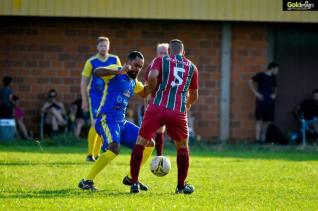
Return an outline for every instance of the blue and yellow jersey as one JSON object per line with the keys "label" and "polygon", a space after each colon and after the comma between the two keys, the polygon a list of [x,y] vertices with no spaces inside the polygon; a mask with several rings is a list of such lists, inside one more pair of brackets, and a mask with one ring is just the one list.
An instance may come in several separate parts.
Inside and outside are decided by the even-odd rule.
{"label": "blue and yellow jersey", "polygon": [[[144,90],[144,86],[141,82],[137,80],[131,79],[128,75],[124,74],[125,75],[118,75],[103,77],[102,78],[105,84],[105,87],[101,103],[98,110],[97,115],[99,117],[106,114],[106,121],[124,121],[125,117],[126,110],[130,99],[135,93],[139,93]],[[112,65],[107,68],[120,70],[122,68],[117,66]]]}
{"label": "blue and yellow jersey", "polygon": [[94,70],[98,67],[103,67],[111,65],[116,65],[121,66],[121,63],[119,58],[115,55],[109,54],[105,61],[97,54],[86,61],[84,68],[81,75],[89,78],[90,76],[91,78],[90,82],[88,86],[88,91],[89,95],[92,93],[98,93],[102,94],[104,90],[105,85],[103,80],[93,74]]}

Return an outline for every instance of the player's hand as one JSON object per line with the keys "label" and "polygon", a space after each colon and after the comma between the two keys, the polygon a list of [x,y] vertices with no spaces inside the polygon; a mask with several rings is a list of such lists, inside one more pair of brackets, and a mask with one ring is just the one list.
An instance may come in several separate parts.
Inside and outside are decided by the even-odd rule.
{"label": "player's hand", "polygon": [[256,97],[257,99],[262,101],[263,99],[263,95],[257,92],[256,95]]}
{"label": "player's hand", "polygon": [[82,105],[81,106],[84,112],[87,112],[88,110],[88,102],[84,100],[82,100]]}
{"label": "player's hand", "polygon": [[127,64],[125,64],[120,72],[120,74],[125,74],[131,70],[131,65]]}
{"label": "player's hand", "polygon": [[270,95],[271,99],[274,99],[272,100],[276,99],[276,94],[272,94]]}

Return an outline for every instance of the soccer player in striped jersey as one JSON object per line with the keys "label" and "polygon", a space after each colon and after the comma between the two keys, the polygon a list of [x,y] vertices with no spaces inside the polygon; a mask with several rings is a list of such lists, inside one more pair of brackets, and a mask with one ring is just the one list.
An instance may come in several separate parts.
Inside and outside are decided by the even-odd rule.
{"label": "soccer player in striped jersey", "polygon": [[[135,93],[143,97],[150,93],[149,89],[136,79],[139,72],[142,68],[144,63],[144,57],[140,52],[134,51],[128,55],[127,62],[122,69],[117,67],[114,69],[109,69],[115,65],[95,69],[95,74],[103,78],[105,85],[102,99],[97,113],[96,130],[103,139],[103,148],[105,151],[92,167],[89,173],[85,179],[81,180],[78,186],[84,190],[96,190],[93,181],[98,173],[119,154],[120,145],[126,146],[132,149],[137,140],[139,128],[134,124],[125,120],[125,114],[129,101],[134,94]],[[149,158],[154,148],[154,144],[151,140],[144,151],[143,164]],[[147,186],[140,183],[141,190],[148,190]],[[122,181],[131,184],[130,178],[124,177],[127,179]]]}
{"label": "soccer player in striped jersey", "polygon": [[176,193],[191,194],[194,190],[193,186],[185,182],[188,173],[189,165],[188,129],[187,120],[187,112],[190,108],[192,104],[196,102],[198,98],[198,71],[195,65],[188,59],[184,55],[184,46],[181,40],[175,39],[170,41],[169,45],[170,55],[162,57],[155,58],[151,66],[148,78],[148,84],[151,90],[153,90],[151,99],[144,116],[140,130],[138,139],[131,155],[131,160],[130,162],[132,182],[130,193],[138,193],[140,189],[138,178],[141,162],[143,158],[143,152],[147,144],[156,130],[164,125],[166,126],[168,135],[173,139],[176,145],[177,151],[178,181]]}
{"label": "soccer player in striped jersey", "polygon": [[82,109],[87,112],[89,109],[91,120],[91,126],[88,135],[88,154],[86,160],[89,161],[95,161],[97,158],[101,149],[102,141],[101,137],[99,137],[95,130],[95,123],[97,116],[97,111],[101,102],[105,85],[104,81],[100,78],[93,74],[95,69],[99,67],[103,67],[115,64],[121,66],[120,59],[115,55],[109,54],[110,40],[106,37],[99,37],[97,40],[97,47],[98,53],[86,61],[84,68],[82,72],[81,85]]}
{"label": "soccer player in striped jersey", "polygon": [[[155,143],[155,147],[157,152],[157,156],[159,156],[163,154],[164,143],[164,139],[165,125],[157,130],[155,136],[154,134]],[[159,43],[156,48],[156,56],[159,57],[163,57],[168,55],[168,51],[169,45],[168,43]],[[144,84],[147,84],[149,71],[150,71],[151,64],[150,64],[147,69],[145,75],[145,79]],[[145,109],[148,105],[148,101],[150,100],[145,99],[144,106]]]}

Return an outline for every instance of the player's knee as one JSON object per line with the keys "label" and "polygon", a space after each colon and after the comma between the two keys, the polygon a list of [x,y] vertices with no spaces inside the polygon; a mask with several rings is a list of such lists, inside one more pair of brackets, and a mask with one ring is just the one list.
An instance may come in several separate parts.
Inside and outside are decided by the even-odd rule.
{"label": "player's knee", "polygon": [[107,150],[109,150],[113,152],[114,154],[118,155],[120,151],[120,145],[116,143],[110,143],[108,146]]}
{"label": "player's knee", "polygon": [[147,144],[146,146],[149,147],[154,147],[155,146],[155,142],[152,138]]}
{"label": "player's knee", "polygon": [[137,142],[135,143],[143,146],[145,146],[143,147],[147,146],[148,142],[151,142],[149,140],[140,136],[139,135]]}
{"label": "player's knee", "polygon": [[175,142],[177,150],[183,148],[188,148],[188,140],[186,139],[187,140],[175,141]]}

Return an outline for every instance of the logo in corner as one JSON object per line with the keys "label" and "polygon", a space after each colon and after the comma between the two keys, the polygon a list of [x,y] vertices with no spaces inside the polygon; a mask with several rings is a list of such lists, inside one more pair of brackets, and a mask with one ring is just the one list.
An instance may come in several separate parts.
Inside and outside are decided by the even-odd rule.
{"label": "logo in corner", "polygon": [[283,0],[283,11],[317,11],[318,9],[318,0]]}

